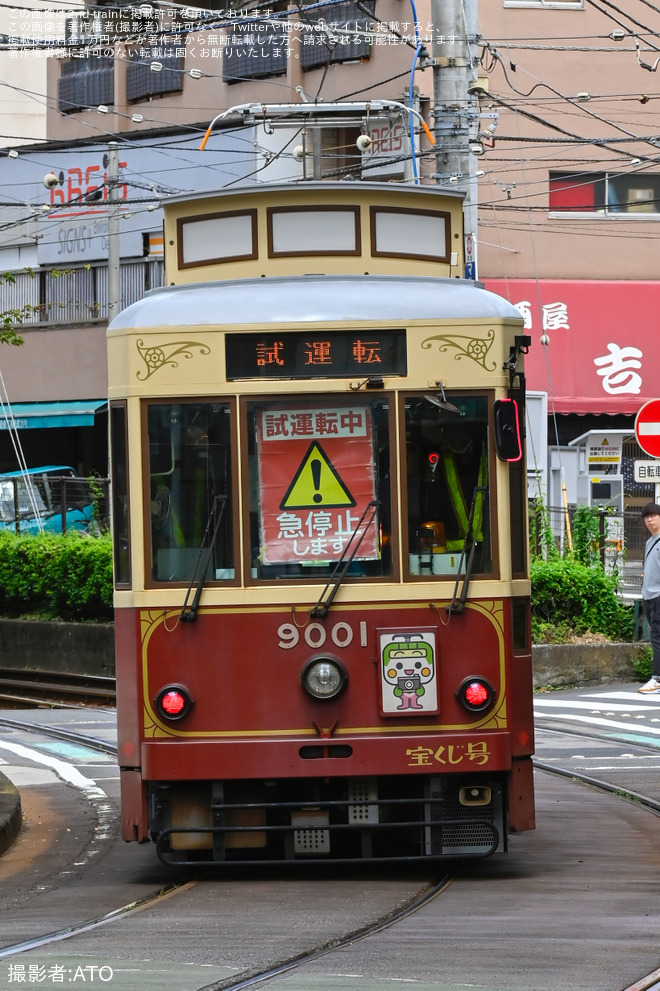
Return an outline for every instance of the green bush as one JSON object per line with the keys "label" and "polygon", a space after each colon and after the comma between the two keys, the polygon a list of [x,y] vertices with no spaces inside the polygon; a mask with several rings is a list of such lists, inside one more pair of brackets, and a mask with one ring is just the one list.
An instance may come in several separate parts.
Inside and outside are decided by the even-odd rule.
{"label": "green bush", "polygon": [[596,566],[600,564],[600,540],[601,516],[599,507],[590,507],[583,504],[576,507],[572,522],[572,530],[574,557],[579,563],[589,566]]}
{"label": "green bush", "polygon": [[[112,621],[112,544],[109,534],[93,537],[76,531],[65,534],[18,535],[0,531],[0,613],[6,616],[27,616],[74,621]],[[589,567],[569,559],[555,558],[549,561],[535,560],[531,566],[532,592],[532,637],[534,642],[568,642],[574,634],[601,633],[613,640],[631,641],[633,629],[633,609],[621,603],[616,594],[616,578],[605,574],[600,566]]]}
{"label": "green bush", "polygon": [[107,535],[92,537],[77,531],[64,534],[16,535],[10,532],[0,532],[0,612],[6,616],[34,615],[49,619],[107,621],[112,620],[112,597],[113,591],[111,538]]}
{"label": "green bush", "polygon": [[608,575],[598,566],[589,567],[567,558],[548,561],[534,561],[531,566],[532,596],[532,635],[534,640],[548,639],[542,635],[544,625],[552,624],[561,629],[565,640],[567,626],[573,629],[577,635],[587,632],[602,633],[611,640],[631,641],[633,631],[633,608],[623,604],[617,595],[617,581],[615,576]]}
{"label": "green bush", "polygon": [[632,664],[640,680],[645,682],[651,678],[653,667],[653,657],[652,648],[649,646],[642,648],[631,657]]}

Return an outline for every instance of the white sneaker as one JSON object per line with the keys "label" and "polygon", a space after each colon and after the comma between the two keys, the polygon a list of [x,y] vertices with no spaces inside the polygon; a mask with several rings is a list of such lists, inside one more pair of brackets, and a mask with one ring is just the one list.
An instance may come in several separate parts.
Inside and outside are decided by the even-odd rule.
{"label": "white sneaker", "polygon": [[644,685],[638,689],[638,693],[653,693],[660,692],[660,681],[654,677],[650,677],[652,678]]}

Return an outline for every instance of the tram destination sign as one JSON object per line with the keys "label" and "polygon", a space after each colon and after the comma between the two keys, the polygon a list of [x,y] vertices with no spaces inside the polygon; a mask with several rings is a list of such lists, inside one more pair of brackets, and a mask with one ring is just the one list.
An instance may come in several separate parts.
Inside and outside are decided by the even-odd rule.
{"label": "tram destination sign", "polygon": [[226,334],[226,380],[256,379],[375,378],[407,375],[406,329],[361,329],[357,330],[325,331],[319,330],[261,334]]}

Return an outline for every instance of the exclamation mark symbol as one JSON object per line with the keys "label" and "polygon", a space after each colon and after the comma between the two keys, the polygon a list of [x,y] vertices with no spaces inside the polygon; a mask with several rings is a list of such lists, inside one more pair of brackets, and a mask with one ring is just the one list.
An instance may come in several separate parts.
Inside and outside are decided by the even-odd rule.
{"label": "exclamation mark symbol", "polygon": [[322,464],[319,459],[312,459],[310,464],[315,492],[313,496],[313,500],[316,504],[322,502],[323,497],[319,490],[320,488],[321,468]]}

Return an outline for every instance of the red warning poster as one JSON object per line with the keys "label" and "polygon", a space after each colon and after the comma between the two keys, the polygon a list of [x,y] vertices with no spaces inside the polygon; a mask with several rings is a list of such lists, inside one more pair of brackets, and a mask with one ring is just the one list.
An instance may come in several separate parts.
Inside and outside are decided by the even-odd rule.
{"label": "red warning poster", "polygon": [[[257,439],[261,525],[260,536],[262,564],[272,564],[291,562],[334,562],[341,558],[367,507],[375,498],[375,471],[370,409],[357,406],[315,409],[275,408],[261,410],[257,420]],[[375,519],[367,526],[372,514],[367,512],[356,539],[365,531],[355,560],[372,560],[378,558],[378,533]]]}

